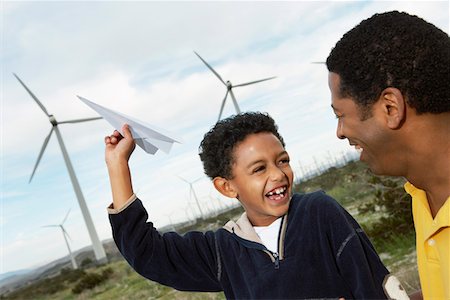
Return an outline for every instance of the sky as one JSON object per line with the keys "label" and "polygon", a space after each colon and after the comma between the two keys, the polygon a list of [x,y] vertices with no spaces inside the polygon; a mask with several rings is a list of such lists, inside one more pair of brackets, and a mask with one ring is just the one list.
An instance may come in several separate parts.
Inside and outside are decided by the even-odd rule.
{"label": "sky", "polygon": [[[58,121],[98,116],[95,112],[80,101],[76,95],[170,131],[183,138],[183,144],[175,144],[169,154],[159,152],[152,156],[137,147],[130,160],[134,190],[149,212],[149,219],[158,227],[199,216],[199,211],[189,191],[189,186],[178,177],[191,181],[198,180],[193,186],[204,211],[237,204],[236,200],[220,197],[204,174],[198,154],[198,146],[203,136],[217,121],[221,102],[226,92],[225,87],[192,51],[199,53],[223,78],[237,84],[274,76],[273,80],[233,89],[241,110],[267,112],[275,119],[286,142],[292,166],[298,179],[303,171],[352,153],[353,149],[335,136],[336,120],[331,110],[326,66],[311,62],[324,62],[330,50],[345,32],[375,13],[393,10],[405,11],[417,15],[449,33],[449,1],[364,1],[224,2],[65,2],[61,1],[33,2],[0,1],[1,21],[1,91],[1,138],[0,273],[39,266],[68,254],[60,229],[42,226],[60,224],[70,209],[65,225],[73,251],[91,243],[56,137],[52,135],[32,181],[28,182],[42,145],[51,128],[48,118],[12,74],[16,73]],[[104,137],[114,130],[105,120],[58,125],[99,237],[103,240],[112,238],[106,208],[112,201],[106,166],[104,162]],[[232,102],[226,101],[223,117],[235,114]]]}

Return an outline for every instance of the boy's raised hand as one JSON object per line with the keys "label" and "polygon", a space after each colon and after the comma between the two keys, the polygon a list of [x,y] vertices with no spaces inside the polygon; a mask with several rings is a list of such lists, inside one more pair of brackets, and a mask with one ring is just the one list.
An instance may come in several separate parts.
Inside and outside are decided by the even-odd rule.
{"label": "boy's raised hand", "polygon": [[116,129],[111,136],[105,136],[105,158],[108,169],[112,191],[113,201],[113,206],[116,210],[122,208],[129,198],[134,194],[132,187],[131,176],[128,164],[129,158],[135,148],[135,142],[127,124],[125,124],[122,128],[124,135],[123,137]]}
{"label": "boy's raised hand", "polygon": [[120,162],[128,162],[131,155],[135,148],[135,142],[129,129],[128,124],[124,124],[121,130],[125,133],[123,137],[116,129],[112,135],[105,137],[105,158],[107,165],[108,165]]}

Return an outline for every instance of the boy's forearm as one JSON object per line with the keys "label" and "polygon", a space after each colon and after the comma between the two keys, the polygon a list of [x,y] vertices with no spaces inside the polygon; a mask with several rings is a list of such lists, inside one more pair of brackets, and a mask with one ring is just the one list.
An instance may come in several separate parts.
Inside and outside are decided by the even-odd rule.
{"label": "boy's forearm", "polygon": [[120,209],[133,194],[134,193],[132,187],[131,176],[129,166],[127,161],[121,161],[114,164],[108,164],[108,170],[110,181],[112,193],[113,200],[113,204],[115,209]]}

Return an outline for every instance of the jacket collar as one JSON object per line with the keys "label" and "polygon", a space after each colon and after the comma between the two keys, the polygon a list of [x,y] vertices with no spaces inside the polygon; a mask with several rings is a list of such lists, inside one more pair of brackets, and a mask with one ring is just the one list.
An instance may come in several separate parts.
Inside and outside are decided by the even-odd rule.
{"label": "jacket collar", "polygon": [[[258,234],[257,234],[247,216],[245,211],[239,218],[236,222],[230,220],[222,227],[226,230],[242,239],[253,242],[263,245],[263,243]],[[280,259],[284,259],[284,242],[287,228],[288,214],[287,212],[282,218],[281,222],[281,226],[280,230],[278,244],[279,242],[279,251]]]}
{"label": "jacket collar", "polygon": [[263,244],[260,238],[254,229],[252,225],[247,216],[246,212],[244,212],[239,218],[236,222],[230,220],[222,227],[226,230],[230,232],[235,234],[241,238],[254,242],[261,244]]}

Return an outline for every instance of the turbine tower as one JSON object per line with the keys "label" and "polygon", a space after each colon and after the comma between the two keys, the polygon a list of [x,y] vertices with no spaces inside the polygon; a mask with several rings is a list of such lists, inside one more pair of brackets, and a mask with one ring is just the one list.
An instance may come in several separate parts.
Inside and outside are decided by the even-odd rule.
{"label": "turbine tower", "polygon": [[196,181],[197,182],[203,178],[204,177],[201,177],[193,181],[189,181],[179,176],[176,176],[180,179],[188,184],[189,184],[190,188],[190,193],[191,197],[193,195],[197,205],[200,212],[201,218],[204,219],[205,219],[205,215],[204,215],[202,210],[197,196],[193,187],[193,185]]}
{"label": "turbine tower", "polygon": [[12,73],[47,116],[52,126],[50,132],[45,139],[30,178],[28,182],[31,182],[40,161],[51,136],[54,130],[60,146],[68,172],[82,213],[91,239],[96,259],[99,263],[103,263],[107,262],[106,253],[99,239],[83,195],[67,151],[58,127],[59,124],[76,123],[101,119],[101,117],[78,119],[58,122],[54,116],[48,113],[46,109],[38,99],[16,74]]}
{"label": "turbine tower", "polygon": [[245,83],[234,85],[229,81],[225,82],[217,72],[201,57],[198,53],[194,51],[194,52],[199,58],[217,77],[226,87],[227,89],[225,96],[222,102],[218,119],[219,121],[221,118],[222,114],[226,100],[227,100],[228,95],[229,93],[231,97],[237,114],[239,114],[241,111],[239,107],[232,89],[236,87],[239,87],[253,84],[269,80],[276,78],[277,77],[271,77],[263,79]]}
{"label": "turbine tower", "polygon": [[72,263],[73,269],[78,269],[78,267],[74,256],[73,255],[68,242],[67,238],[68,236],[70,240],[70,237],[67,232],[63,226],[70,212],[70,208],[66,215],[61,224],[55,225],[51,225],[41,226],[44,227],[60,227],[61,230],[67,247],[68,249],[70,258]]}

